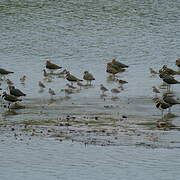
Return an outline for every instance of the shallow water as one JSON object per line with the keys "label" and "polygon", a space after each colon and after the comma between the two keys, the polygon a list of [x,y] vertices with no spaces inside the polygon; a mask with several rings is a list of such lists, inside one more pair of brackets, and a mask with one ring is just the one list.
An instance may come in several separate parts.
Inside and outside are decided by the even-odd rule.
{"label": "shallow water", "polygon": [[[179,8],[178,1],[106,1],[46,1],[42,0],[37,2],[33,0],[19,1],[4,1],[0,1],[0,67],[16,72],[7,78],[12,80],[18,88],[22,89],[27,94],[22,103],[27,108],[14,111],[10,113],[4,108],[0,108],[0,122],[2,123],[36,120],[56,119],[70,115],[81,116],[120,117],[125,114],[129,119],[124,124],[130,129],[140,132],[141,136],[130,137],[126,136],[118,137],[117,146],[108,147],[90,146],[85,147],[78,143],[64,142],[59,144],[54,138],[48,139],[34,136],[31,141],[27,140],[29,145],[20,140],[15,140],[1,129],[1,133],[3,141],[1,155],[3,159],[0,168],[0,178],[5,179],[15,176],[21,179],[25,177],[29,179],[46,179],[52,177],[56,179],[62,177],[66,179],[85,179],[117,179],[121,176],[125,179],[144,179],[144,177],[163,179],[176,179],[180,176],[178,172],[179,126],[179,106],[174,106],[172,110],[176,117],[170,119],[171,124],[177,125],[177,129],[163,131],[155,126],[150,126],[137,125],[137,123],[154,123],[161,118],[161,113],[155,107],[152,101],[153,94],[151,89],[153,85],[160,86],[161,80],[157,77],[150,77],[149,68],[151,67],[157,70],[165,64],[172,68],[176,69],[175,60],[179,58],[180,31]],[[55,77],[52,82],[44,82],[47,86],[44,92],[39,93],[38,81],[43,79],[42,70],[45,65],[46,59],[50,59],[81,79],[85,70],[92,72],[96,79],[92,87],[84,89],[78,93],[73,94],[67,99],[61,89],[65,89],[67,81],[62,78]],[[118,87],[116,83],[108,81],[108,76],[105,71],[106,65],[113,57],[130,66],[125,72],[119,75],[120,78],[128,81],[117,100],[112,100],[111,88]],[[100,96],[99,84],[103,84],[109,88],[105,102]],[[153,145],[155,148],[147,148],[148,138],[152,132],[159,141]],[[56,91],[55,101],[51,101],[48,92],[49,86]],[[24,85],[20,84],[19,78],[27,74],[27,79]],[[180,97],[179,86],[175,85],[172,90]],[[6,84],[2,82],[2,87],[6,89]],[[76,140],[82,142],[82,138]],[[21,167],[26,167],[21,171]],[[48,164],[50,159],[52,163]]]}

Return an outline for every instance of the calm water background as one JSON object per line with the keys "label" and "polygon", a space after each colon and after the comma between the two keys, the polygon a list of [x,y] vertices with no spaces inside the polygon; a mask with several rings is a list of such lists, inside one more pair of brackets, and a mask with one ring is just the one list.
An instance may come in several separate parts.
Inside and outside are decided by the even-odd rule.
{"label": "calm water background", "polygon": [[[175,60],[179,58],[180,30],[180,7],[178,1],[157,0],[147,1],[134,0],[124,1],[99,0],[93,1],[60,1],[56,0],[52,1],[46,0],[37,1],[33,0],[15,0],[11,1],[1,0],[0,5],[0,66],[16,72],[9,78],[15,82],[16,86],[28,94],[24,102],[32,108],[18,111],[17,115],[5,116],[1,108],[1,121],[17,121],[37,119],[44,119],[48,117],[54,118],[70,112],[74,114],[88,114],[107,112],[114,115],[118,112],[133,116],[135,121],[154,121],[160,119],[160,112],[156,110],[152,102],[152,84],[157,86],[162,82],[157,78],[151,78],[148,70],[150,66],[157,70],[165,64],[175,69]],[[27,143],[18,142],[2,133],[2,142],[0,146],[0,179],[50,179],[130,179],[176,179],[180,178],[179,169],[179,143],[173,148],[166,148],[148,149],[144,147],[136,147],[134,141],[130,146],[106,147],[89,146],[85,148],[82,144],[62,143],[46,139],[35,139]],[[77,76],[82,77],[84,71],[89,70],[97,78],[93,88],[86,89],[77,94],[72,95],[68,101],[57,101],[52,104],[46,104],[49,98],[47,90],[43,93],[39,94],[37,82],[43,78],[42,71],[47,58],[67,69]],[[99,84],[103,83],[109,88],[116,87],[116,84],[107,82],[107,75],[105,71],[106,63],[114,57],[131,67],[119,77],[129,82],[125,89],[120,95],[120,100],[113,102],[110,98],[105,102],[99,97]],[[65,87],[66,81],[63,79],[55,78],[52,83],[46,83],[47,87],[52,87],[58,94],[56,98],[63,97],[63,93],[59,91]],[[179,131],[167,132],[160,143],[169,143],[172,139],[179,142]],[[28,78],[24,87],[20,84],[19,79],[25,74]],[[118,108],[108,110],[104,109],[104,105],[114,105]],[[178,105],[172,109],[176,116],[180,115]],[[179,116],[172,120],[174,124],[179,125]],[[175,86],[174,91],[180,96],[179,87]],[[46,111],[38,115],[44,105]],[[127,105],[128,97],[132,104]],[[109,98],[112,93],[108,92]]]}

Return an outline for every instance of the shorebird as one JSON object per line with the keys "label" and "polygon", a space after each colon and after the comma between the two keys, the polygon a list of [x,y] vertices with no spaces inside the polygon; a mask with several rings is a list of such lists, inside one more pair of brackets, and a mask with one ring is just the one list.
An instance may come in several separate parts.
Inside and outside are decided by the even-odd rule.
{"label": "shorebird", "polygon": [[120,62],[115,59],[112,59],[112,64],[113,64],[119,67],[120,68],[128,68],[129,66]]}
{"label": "shorebird", "polygon": [[2,76],[7,75],[13,73],[14,73],[14,72],[6,70],[2,68],[0,68],[0,75]]}
{"label": "shorebird", "polygon": [[14,84],[10,79],[6,79],[6,82],[8,86],[13,86]]}
{"label": "shorebird", "polygon": [[153,75],[155,75],[159,73],[151,68],[149,68],[150,73]]}
{"label": "shorebird", "polygon": [[162,116],[162,120],[163,118],[163,111],[166,109],[170,108],[172,105],[169,104],[164,102],[158,98],[155,102],[156,108],[159,108],[157,109],[161,110],[162,115],[161,113]]}
{"label": "shorebird", "polygon": [[66,78],[66,79],[72,83],[73,86],[73,82],[82,81],[84,80],[79,79],[76,77],[72,75],[68,72],[67,71]]}
{"label": "shorebird", "polygon": [[174,78],[174,77],[166,75],[163,75],[162,80],[168,85],[167,89],[170,93],[170,85],[173,84],[180,84],[180,82],[175,79]]}
{"label": "shorebird", "polygon": [[46,86],[40,81],[38,83],[38,84],[40,88],[41,92]]}
{"label": "shorebird", "polygon": [[18,98],[12,95],[8,94],[5,92],[3,92],[2,98],[6,101],[8,102],[8,109],[9,109],[11,104],[18,101],[22,101],[22,99],[18,99]]}
{"label": "shorebird", "polygon": [[120,90],[116,88],[112,88],[111,91],[113,94],[119,94],[120,92]]}
{"label": "shorebird", "polygon": [[157,94],[160,93],[159,89],[154,86],[152,88],[154,93],[155,93],[156,98],[157,96]]}
{"label": "shorebird", "polygon": [[27,77],[26,76],[25,74],[24,76],[23,76],[20,78],[20,82],[23,84],[25,81]]}
{"label": "shorebird", "polygon": [[44,68],[43,70],[43,74],[44,78],[46,78],[50,76],[50,72],[49,74]]}
{"label": "shorebird", "polygon": [[127,84],[129,82],[124,80],[118,79],[114,80],[120,84],[120,87],[119,88],[123,89],[123,84]]}
{"label": "shorebird", "polygon": [[162,70],[165,74],[170,75],[180,75],[180,72],[179,72],[167,67],[167,65],[164,65],[162,68]]}
{"label": "shorebird", "polygon": [[[170,104],[172,106],[178,104],[180,104],[180,101],[179,101],[176,99],[170,96],[169,97],[167,93],[166,93],[164,94],[163,95],[163,101],[166,103]],[[169,113],[171,111],[170,107],[169,109]]]}
{"label": "shorebird", "polygon": [[178,65],[178,67],[180,71],[180,59],[177,59],[176,62],[177,67]]}
{"label": "shorebird", "polygon": [[56,95],[55,91],[53,89],[49,88],[48,93],[50,94],[51,98],[52,100],[53,98],[53,96]]}
{"label": "shorebird", "polygon": [[89,85],[91,85],[91,81],[95,80],[94,76],[90,73],[88,71],[84,71],[84,74],[83,79],[87,81],[87,86],[89,81]]}
{"label": "shorebird", "polygon": [[118,73],[126,71],[124,70],[126,69],[118,68],[118,66],[114,65],[111,63],[107,63],[107,65],[106,72],[107,72],[113,75],[114,76]]}
{"label": "shorebird", "polygon": [[100,86],[100,91],[101,89],[103,96],[107,90],[108,92],[108,90],[102,83]]}
{"label": "shorebird", "polygon": [[11,95],[15,96],[16,97],[26,96],[26,94],[25,94],[20,90],[16,88],[14,87],[16,86],[9,86],[10,94]]}
{"label": "shorebird", "polygon": [[52,71],[53,70],[61,69],[62,67],[59,66],[53,63],[49,60],[47,60],[46,63],[46,68]]}

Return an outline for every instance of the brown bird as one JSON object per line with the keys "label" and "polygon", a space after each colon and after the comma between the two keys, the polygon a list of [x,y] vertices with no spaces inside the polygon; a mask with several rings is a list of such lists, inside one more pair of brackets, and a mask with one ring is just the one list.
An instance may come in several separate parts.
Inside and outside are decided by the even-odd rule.
{"label": "brown bird", "polygon": [[123,84],[127,84],[129,82],[124,80],[118,79],[114,80],[120,84],[120,87],[118,87],[123,89]]}
{"label": "brown bird", "polygon": [[26,76],[25,74],[24,76],[23,76],[20,78],[20,82],[23,84],[25,81],[27,77]]}
{"label": "brown bird", "polygon": [[66,78],[66,79],[72,83],[73,86],[73,82],[82,81],[84,80],[79,79],[76,77],[72,75],[68,72],[67,71]]}
{"label": "brown bird", "polygon": [[48,60],[47,62],[46,60],[46,68],[51,70],[55,70],[63,68],[55,64]]}
{"label": "brown bird", "polygon": [[44,69],[43,70],[43,76],[46,78],[51,75]]}
{"label": "brown bird", "polygon": [[61,91],[64,91],[65,95],[65,97],[68,97],[69,94],[73,94],[73,90],[71,89],[61,89]]}
{"label": "brown bird", "polygon": [[176,65],[179,69],[180,72],[180,59],[177,59],[176,61]]}
{"label": "brown bird", "polygon": [[48,93],[50,94],[51,98],[52,100],[53,98],[53,96],[56,95],[55,91],[53,89],[49,88]]}
{"label": "brown bird", "polygon": [[44,89],[46,86],[40,81],[39,80],[38,84],[41,89]]}
{"label": "brown bird", "polygon": [[157,96],[157,94],[160,93],[159,89],[154,86],[152,88],[154,93],[155,93],[156,98]]}
{"label": "brown bird", "polygon": [[155,75],[159,73],[157,72],[151,68],[149,68],[150,73],[153,75]]}
{"label": "brown bird", "polygon": [[101,89],[103,96],[105,92],[109,90],[102,84],[100,86],[100,91]]}
{"label": "brown bird", "polygon": [[111,91],[113,94],[119,94],[121,91],[120,90],[116,88],[112,88]]}
{"label": "brown bird", "polygon": [[107,72],[113,75],[114,76],[118,73],[126,71],[124,70],[126,69],[119,68],[111,63],[107,63],[107,65],[106,72]]}
{"label": "brown bird", "polygon": [[83,79],[87,81],[87,85],[89,81],[90,85],[91,85],[91,81],[95,80],[94,76],[90,73],[87,71],[85,71],[84,74]]}

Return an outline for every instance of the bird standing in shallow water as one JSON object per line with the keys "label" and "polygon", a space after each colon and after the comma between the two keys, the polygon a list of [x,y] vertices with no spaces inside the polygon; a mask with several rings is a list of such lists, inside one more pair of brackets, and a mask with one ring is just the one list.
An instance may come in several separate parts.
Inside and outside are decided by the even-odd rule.
{"label": "bird standing in shallow water", "polygon": [[40,81],[39,80],[38,84],[40,88],[40,91],[38,92],[43,92],[43,91],[46,86]]}
{"label": "bird standing in shallow water", "polygon": [[102,91],[102,95],[105,95],[105,92],[109,90],[102,84],[100,86],[100,90]]}
{"label": "bird standing in shallow water", "polygon": [[158,98],[155,102],[156,108],[160,109],[162,114],[162,120],[163,118],[163,111],[166,109],[170,108],[172,105],[169,104],[164,102]]}
{"label": "bird standing in shallow water", "polygon": [[56,95],[55,91],[52,89],[50,87],[48,91],[51,97],[52,100],[53,98],[53,96]]}
{"label": "bird standing in shallow water", "polygon": [[46,63],[46,68],[50,70],[52,74],[53,70],[57,70],[63,68],[53,63],[49,60],[47,60]]}
{"label": "bird standing in shallow water", "polygon": [[[178,104],[180,104],[180,101],[179,101],[176,99],[170,96],[169,97],[167,93],[165,93],[164,95],[163,93],[163,98],[164,102],[170,104],[172,106]],[[171,108],[169,108],[169,114],[171,112]]]}
{"label": "bird standing in shallow water", "polygon": [[24,84],[27,77],[24,75],[24,76],[20,78],[20,82],[23,84]]}
{"label": "bird standing in shallow water", "polygon": [[85,71],[84,74],[83,79],[87,81],[87,86],[89,81],[89,85],[91,85],[91,81],[95,80],[94,76],[92,74],[87,71]]}
{"label": "bird standing in shallow water", "polygon": [[157,74],[159,73],[154,70],[155,69],[149,68],[149,70],[152,76],[156,75]]}
{"label": "bird standing in shallow water", "polygon": [[10,94],[16,97],[26,96],[26,94],[25,94],[20,90],[16,88],[14,87],[16,86],[9,86],[10,92]]}
{"label": "bird standing in shallow water", "polygon": [[6,77],[4,76],[12,73],[14,73],[14,72],[6,70],[2,68],[0,68],[0,75]]}
{"label": "bird standing in shallow water", "polygon": [[72,75],[68,72],[67,71],[66,78],[67,80],[71,82],[72,86],[73,84],[73,82],[84,81],[80,79],[79,79],[76,77]]}
{"label": "bird standing in shallow water", "polygon": [[22,101],[22,99],[18,99],[18,98],[12,95],[8,94],[5,92],[3,92],[2,98],[6,101],[8,102],[8,109],[10,109],[10,105],[15,102],[20,101]]}
{"label": "bird standing in shallow water", "polygon": [[123,91],[124,87],[123,89],[123,84],[127,84],[128,82],[124,80],[118,79],[114,80],[120,84],[119,89],[120,87]]}
{"label": "bird standing in shallow water", "polygon": [[157,94],[160,93],[159,89],[154,86],[152,87],[154,94],[155,92],[155,97],[157,97]]}
{"label": "bird standing in shallow water", "polygon": [[112,93],[117,95],[118,94],[121,92],[118,88],[112,88],[111,91]]}
{"label": "bird standing in shallow water", "polygon": [[170,91],[170,85],[173,84],[180,84],[180,82],[175,79],[174,78],[174,77],[166,75],[163,75],[165,76],[161,79],[168,85],[167,90],[169,93]]}

